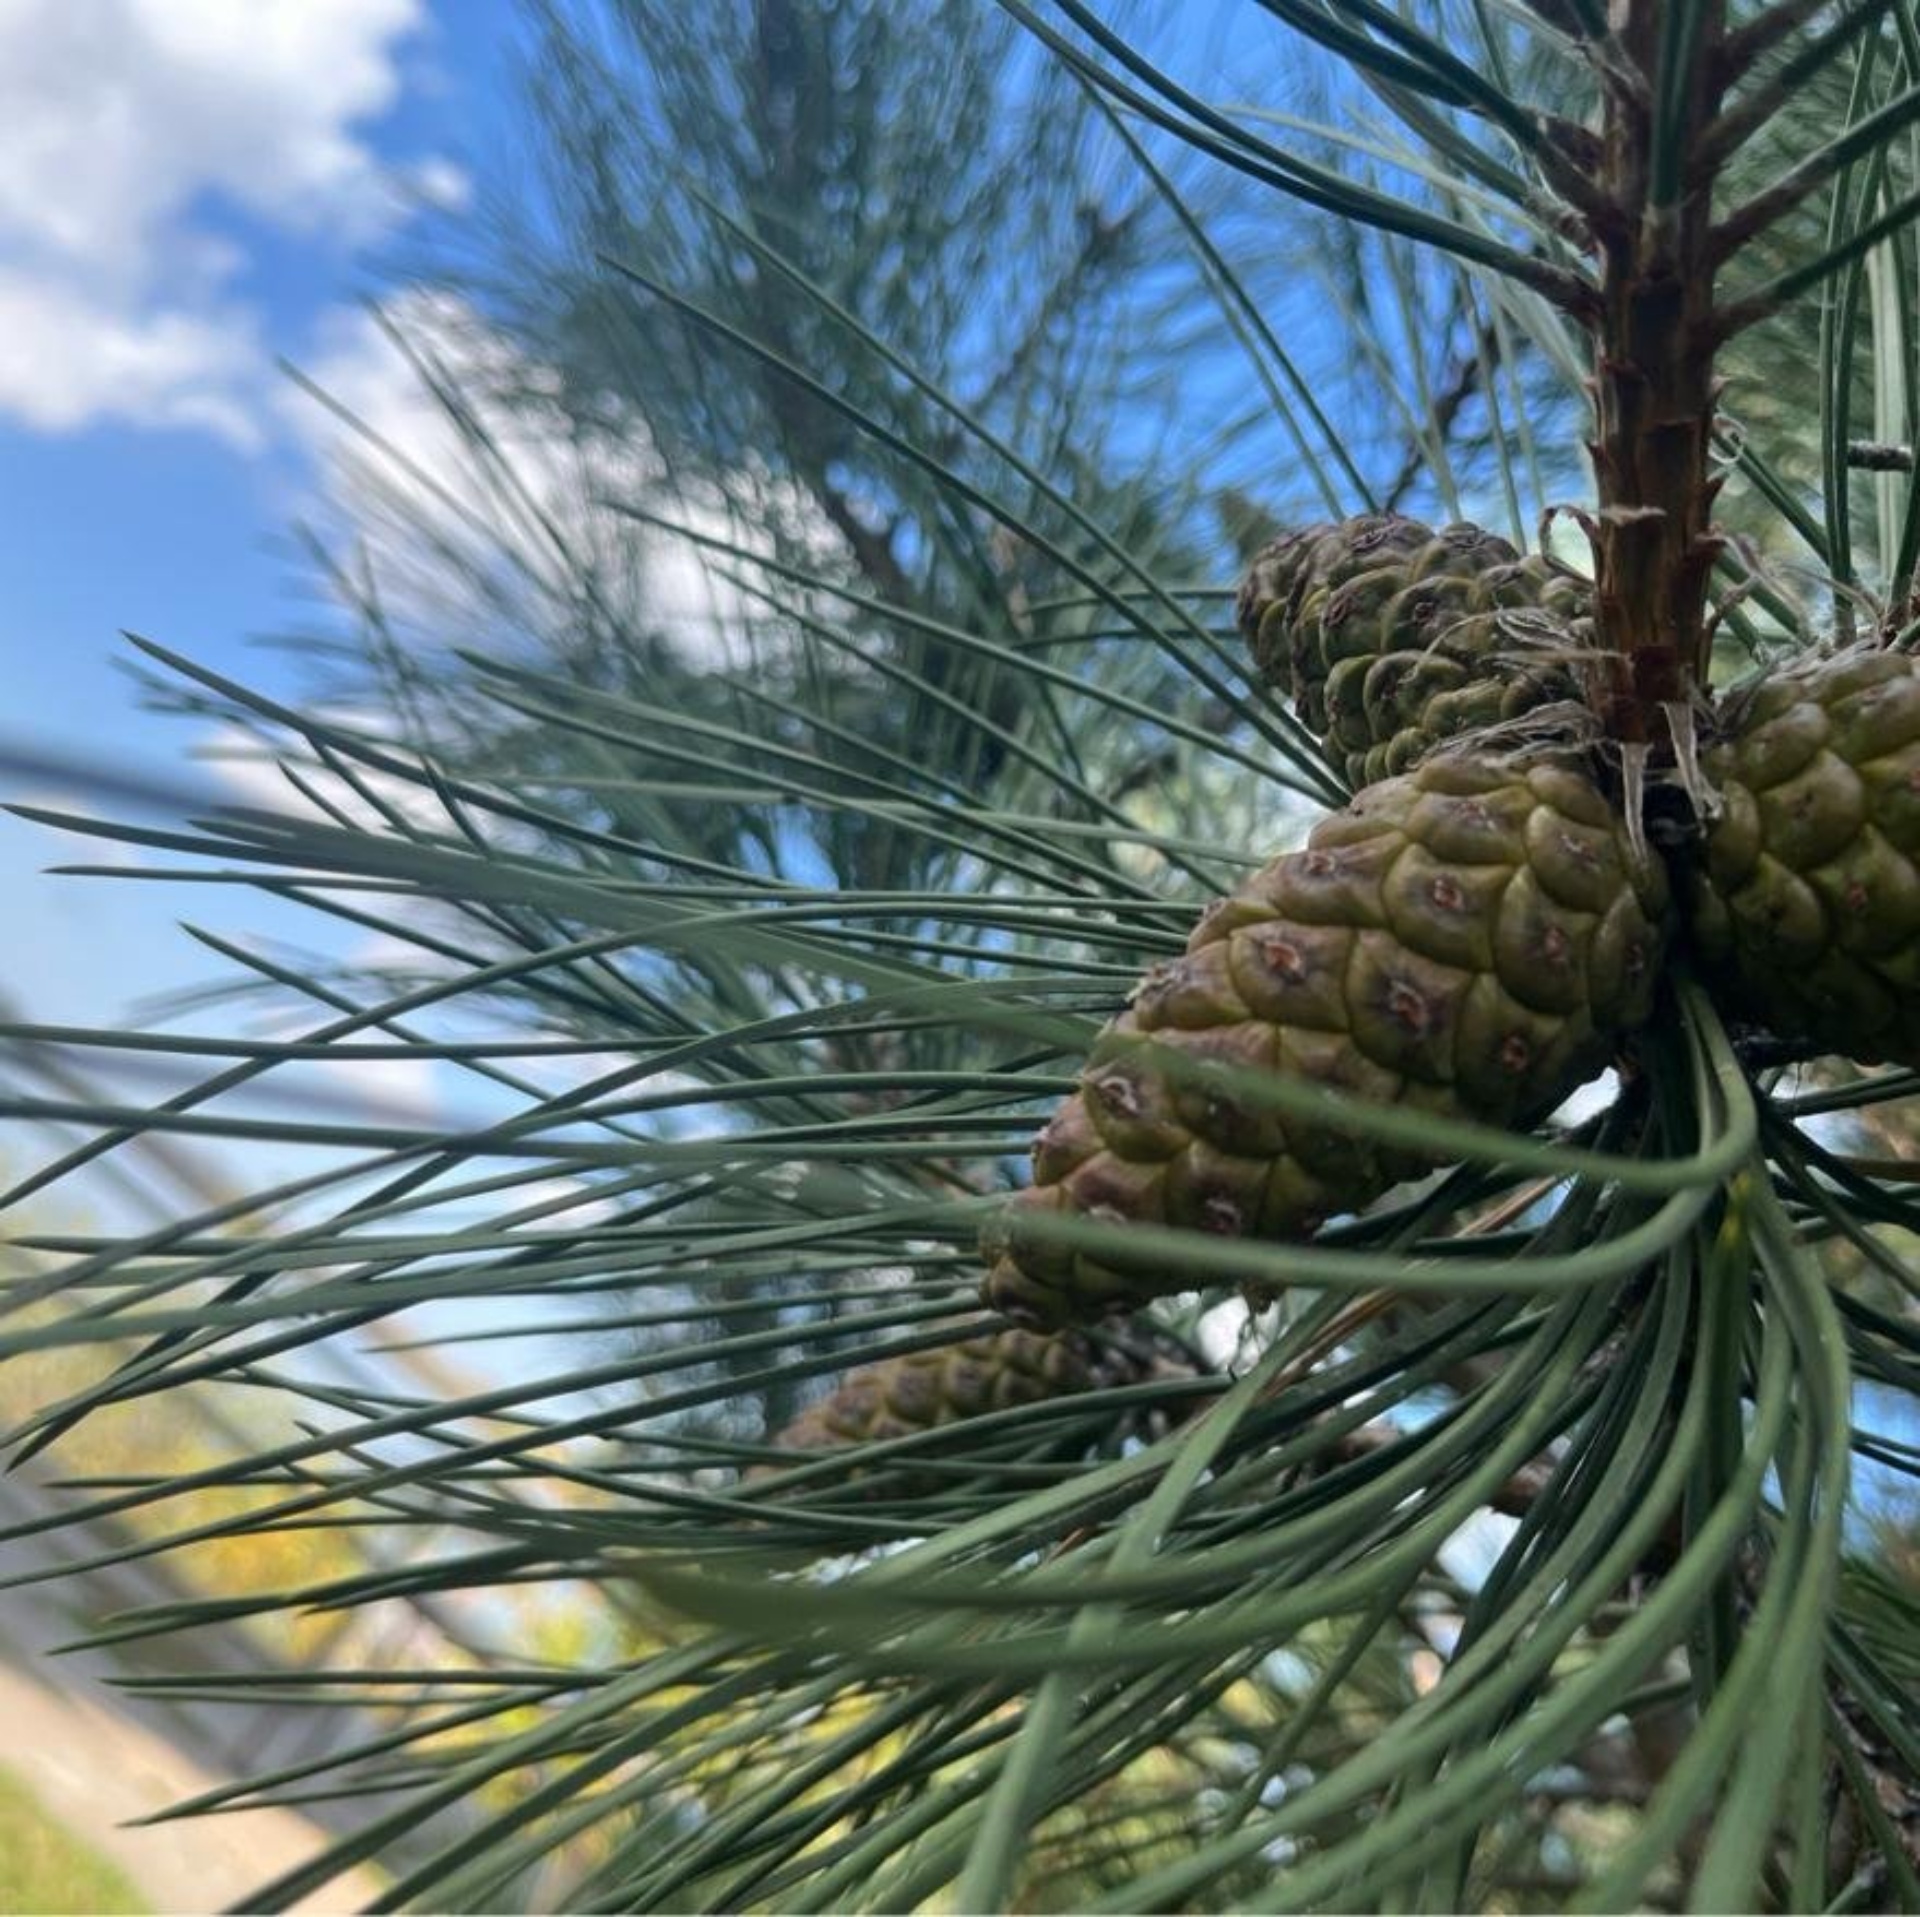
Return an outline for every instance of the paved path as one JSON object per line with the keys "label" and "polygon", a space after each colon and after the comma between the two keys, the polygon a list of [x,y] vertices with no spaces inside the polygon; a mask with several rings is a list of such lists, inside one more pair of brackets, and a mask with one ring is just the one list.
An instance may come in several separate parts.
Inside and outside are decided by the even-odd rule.
{"label": "paved path", "polygon": [[[128,1825],[221,1781],[192,1762],[177,1746],[86,1693],[56,1690],[29,1671],[0,1662],[0,1713],[7,1767],[47,1813],[117,1866],[157,1912],[211,1912],[240,1905],[252,1890],[318,1852],[324,1835],[293,1813],[268,1808],[135,1828]],[[309,1912],[362,1910],[376,1892],[376,1879],[357,1871],[295,1908]]]}
{"label": "paved path", "polygon": [[[54,1654],[54,1647],[82,1635],[89,1617],[180,1599],[184,1591],[155,1560],[134,1561],[45,1581],[0,1584],[0,1761],[55,1819],[116,1863],[158,1911],[213,1911],[239,1904],[251,1890],[320,1850],[326,1838],[316,1825],[291,1812],[269,1809],[197,1817],[143,1829],[124,1826],[234,1777],[308,1756],[355,1729],[351,1715],[193,1702],[126,1692],[111,1681],[126,1670],[186,1670],[209,1676],[272,1668],[245,1633],[231,1628],[172,1634],[120,1650]],[[113,1548],[116,1539],[103,1527],[78,1528],[0,1540],[0,1580],[21,1578]],[[30,1469],[0,1473],[0,1530],[32,1522],[58,1507]],[[326,1891],[303,1910],[359,1910],[375,1892],[375,1880],[364,1872]],[[366,1805],[331,1807],[337,1828],[348,1828],[371,1813]]]}

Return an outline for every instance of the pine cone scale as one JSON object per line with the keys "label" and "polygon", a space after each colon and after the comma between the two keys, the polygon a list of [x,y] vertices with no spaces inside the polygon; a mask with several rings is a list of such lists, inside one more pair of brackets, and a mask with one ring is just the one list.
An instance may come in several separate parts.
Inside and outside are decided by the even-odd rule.
{"label": "pine cone scale", "polygon": [[1497,1124],[1531,1124],[1606,1064],[1621,1033],[1646,1018],[1664,925],[1665,882],[1656,862],[1641,863],[1603,797],[1574,770],[1545,761],[1520,767],[1441,753],[1405,777],[1374,786],[1200,918],[1184,957],[1155,969],[1097,1045],[1077,1093],[1041,1134],[1034,1187],[1017,1195],[987,1235],[989,1303],[1030,1323],[1058,1323],[1205,1282],[1207,1257],[1066,1252],[1034,1234],[1045,1216],[1174,1225],[1200,1233],[1282,1240],[1308,1235],[1330,1215],[1362,1206],[1431,1161],[1334,1121],[1253,1096],[1247,1082],[1280,1077],[1352,1093],[1366,1102]]}
{"label": "pine cone scale", "polygon": [[1704,773],[1722,799],[1688,886],[1689,917],[1704,976],[1728,1010],[1785,1038],[1859,1060],[1920,1063],[1920,662],[1903,652],[1863,650],[1819,659],[1777,673],[1753,694],[1727,702],[1728,735],[1705,754]]}
{"label": "pine cone scale", "polygon": [[1586,582],[1517,551],[1505,541],[1470,524],[1435,529],[1397,515],[1373,515],[1282,536],[1254,558],[1235,605],[1260,679],[1292,702],[1334,761],[1357,786],[1410,769],[1447,739],[1578,695],[1576,660],[1586,651],[1591,594]]}
{"label": "pine cone scale", "polygon": [[[1191,1367],[1141,1343],[1123,1344],[1072,1329],[1050,1336],[1013,1325],[934,1350],[907,1353],[857,1368],[845,1375],[830,1394],[804,1410],[771,1439],[783,1451],[829,1451],[899,1440],[995,1413],[1157,1377],[1191,1375]],[[894,1495],[911,1498],[952,1481],[909,1473],[893,1477],[886,1486]],[[760,1476],[772,1467],[758,1466],[751,1475]]]}

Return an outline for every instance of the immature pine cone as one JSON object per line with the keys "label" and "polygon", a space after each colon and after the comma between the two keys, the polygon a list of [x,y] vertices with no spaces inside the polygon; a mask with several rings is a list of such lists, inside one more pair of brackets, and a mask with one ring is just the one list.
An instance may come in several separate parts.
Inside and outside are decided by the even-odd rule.
{"label": "immature pine cone", "polygon": [[[1141,1347],[1096,1338],[1073,1328],[1050,1335],[1011,1325],[950,1346],[900,1355],[851,1370],[828,1396],[808,1407],[776,1434],[772,1442],[786,1450],[829,1450],[901,1438],[997,1411],[1139,1381],[1168,1369],[1165,1359]],[[917,1485],[910,1479],[889,1481],[888,1492],[907,1496]]]}
{"label": "immature pine cone", "polygon": [[1667,889],[1658,863],[1637,858],[1617,812],[1584,775],[1559,762],[1519,765],[1442,751],[1407,776],[1378,783],[1315,828],[1305,850],[1283,855],[1202,916],[1182,959],[1155,967],[1099,1040],[1077,1090],[1042,1130],[1034,1145],[1034,1182],[987,1231],[987,1303],[1024,1323],[1057,1324],[1210,1282],[1204,1253],[1177,1262],[1101,1254],[1040,1241],[1022,1225],[1041,1212],[1174,1225],[1235,1237],[1281,1240],[1306,1237],[1330,1214],[1358,1209],[1429,1164],[1340,1125],[1250,1105],[1205,1075],[1221,1066],[1283,1075],[1441,1116],[1528,1127],[1609,1063],[1619,1035],[1647,1017],[1660,956]]}
{"label": "immature pine cone", "polygon": [[1688,888],[1689,916],[1704,975],[1722,1005],[1771,1029],[1773,1035],[1866,1062],[1886,1060],[1920,1067],[1920,662],[1905,653],[1862,649],[1832,655],[1774,674],[1726,703],[1731,735],[1704,755],[1705,777],[1724,802]]}
{"label": "immature pine cone", "polygon": [[1356,787],[1408,769],[1443,740],[1553,703],[1580,699],[1577,657],[1591,646],[1589,583],[1468,523],[1437,529],[1398,515],[1380,513],[1281,536],[1256,556],[1240,590],[1236,613],[1262,681],[1292,700],[1304,724],[1320,738],[1329,758]]}

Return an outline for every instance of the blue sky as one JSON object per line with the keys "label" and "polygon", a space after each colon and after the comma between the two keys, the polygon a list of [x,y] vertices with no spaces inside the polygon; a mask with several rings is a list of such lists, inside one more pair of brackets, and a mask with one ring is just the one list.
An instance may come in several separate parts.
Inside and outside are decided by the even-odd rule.
{"label": "blue sky", "polygon": [[[311,581],[287,536],[290,525],[327,506],[326,423],[276,367],[283,356],[345,387],[376,412],[405,377],[380,350],[362,303],[384,289],[378,262],[400,256],[439,206],[458,208],[487,193],[489,167],[510,163],[513,59],[524,30],[511,0],[20,0],[0,10],[0,597],[0,655],[9,696],[0,717],[0,753],[64,755],[180,779],[195,728],[139,710],[119,633],[127,627],[253,682],[290,690],[298,664],[254,642],[312,620]],[[211,960],[172,928],[179,917],[260,929],[263,901],[235,892],[45,876],[46,865],[91,852],[81,842],[0,818],[0,888],[24,906],[23,923],[0,947],[0,989],[28,1018],[108,1024],[145,996],[207,977]],[[0,769],[0,797],[60,803],[56,782]]]}

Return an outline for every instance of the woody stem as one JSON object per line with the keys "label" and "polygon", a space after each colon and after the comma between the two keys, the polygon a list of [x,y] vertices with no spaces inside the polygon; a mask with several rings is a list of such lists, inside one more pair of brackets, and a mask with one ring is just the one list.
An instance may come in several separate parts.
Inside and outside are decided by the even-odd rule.
{"label": "woody stem", "polygon": [[1715,406],[1711,171],[1696,158],[1699,136],[1719,111],[1726,0],[1625,0],[1616,31],[1627,69],[1645,84],[1609,88],[1603,134],[1607,210],[1594,222],[1602,256],[1602,299],[1596,330],[1593,393],[1599,513],[1593,535],[1599,638],[1611,658],[1599,698],[1608,732],[1622,742],[1649,743],[1665,737],[1659,708],[1685,699],[1704,673],[1706,588],[1718,545],[1709,523],[1717,486],[1708,459]]}

